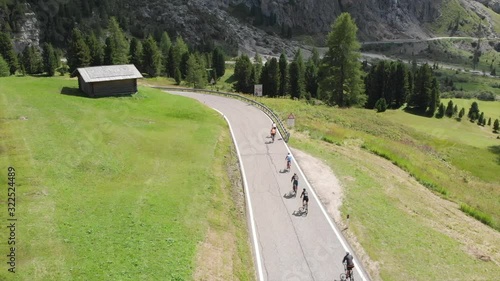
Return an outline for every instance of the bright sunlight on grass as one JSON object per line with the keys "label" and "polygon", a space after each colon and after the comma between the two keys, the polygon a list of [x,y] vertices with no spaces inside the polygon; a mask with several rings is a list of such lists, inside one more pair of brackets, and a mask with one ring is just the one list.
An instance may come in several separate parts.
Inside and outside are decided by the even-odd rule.
{"label": "bright sunlight on grass", "polygon": [[[227,129],[226,124],[217,113],[192,100],[141,87],[139,93],[129,97],[92,99],[60,93],[72,93],[69,88],[77,87],[77,81],[61,78],[10,77],[1,79],[0,90],[1,169],[4,173],[0,182],[5,188],[7,165],[17,170],[18,236],[18,280],[189,280],[193,277],[197,247],[204,240],[209,221],[216,219],[213,214],[226,216],[235,207],[231,204],[223,204],[223,212],[208,214],[214,199],[210,194],[221,191],[221,180],[213,177],[214,169],[223,170],[221,161],[214,161],[220,140],[224,142],[223,148],[229,145],[227,132],[222,140],[221,133]],[[237,224],[237,247],[248,247],[244,223],[225,220],[228,225]],[[249,251],[237,249],[243,261],[251,260]],[[7,243],[1,243],[0,253],[7,253]],[[252,276],[251,272],[238,273],[239,277]],[[7,213],[2,211],[0,217],[5,221]],[[1,234],[6,237],[5,229]]]}

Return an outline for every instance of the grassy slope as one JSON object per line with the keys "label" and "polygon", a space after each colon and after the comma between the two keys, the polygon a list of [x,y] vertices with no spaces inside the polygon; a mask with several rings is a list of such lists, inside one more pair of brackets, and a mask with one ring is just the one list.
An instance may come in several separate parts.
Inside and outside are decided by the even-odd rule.
{"label": "grassy slope", "polygon": [[[373,111],[361,109],[346,109],[329,108],[322,106],[310,106],[305,103],[279,99],[263,99],[262,101],[274,109],[284,118],[291,112],[295,113],[297,130],[302,131],[307,131],[313,138],[325,140],[332,143],[354,143],[388,159],[419,179],[423,184],[457,202],[464,202],[485,213],[492,217],[493,224],[496,229],[500,229],[500,207],[498,200],[500,193],[499,185],[500,181],[498,148],[500,144],[496,139],[491,139],[491,133],[478,127],[470,126],[471,131],[462,131],[455,134],[461,137],[457,140],[447,138],[450,128],[444,128],[446,124],[457,124],[450,120],[426,119],[401,112],[389,112],[382,114],[378,114]],[[465,144],[458,140],[471,137],[480,139],[477,134],[483,135],[486,140],[478,147]],[[427,122],[427,133],[419,132],[420,121]],[[412,123],[417,127],[412,129]],[[425,130],[423,125],[420,130]]]}
{"label": "grassy slope", "polygon": [[[151,280],[166,279],[178,280],[191,279],[197,244],[204,239],[209,217],[208,213],[212,200],[208,200],[207,191],[219,189],[220,180],[210,176],[217,163],[213,160],[221,131],[226,129],[223,121],[216,113],[189,99],[168,95],[143,87],[134,97],[91,99],[59,94],[62,87],[75,87],[76,81],[57,78],[11,78],[2,78],[0,86],[0,103],[2,107],[0,126],[2,133],[0,156],[3,172],[8,164],[17,168],[17,201],[19,205],[17,215],[21,220],[18,229],[19,245],[17,250],[19,271],[18,277],[23,280]],[[6,243],[0,245],[0,252],[6,253]],[[4,176],[0,180],[2,186],[6,186]],[[229,203],[223,207],[227,210],[232,208]],[[22,115],[28,120],[19,120]],[[0,213],[3,220],[6,212]]]}
{"label": "grassy slope", "polygon": [[300,133],[294,133],[291,139],[291,145],[324,160],[332,169],[341,182],[346,191],[341,210],[344,215],[350,214],[349,231],[343,235],[354,235],[372,261],[372,266],[368,266],[374,280],[398,280],[475,280],[479,274],[481,280],[496,280],[498,273],[498,265],[493,262],[485,262],[478,259],[470,250],[478,248],[481,254],[498,256],[498,247],[492,245],[499,242],[498,235],[490,235],[494,230],[485,233],[488,237],[481,236],[482,231],[475,230],[473,235],[467,227],[471,225],[462,218],[450,217],[449,206],[441,206],[422,192],[404,175],[396,177],[371,156],[347,142],[341,145],[333,145],[317,139],[305,137]]}

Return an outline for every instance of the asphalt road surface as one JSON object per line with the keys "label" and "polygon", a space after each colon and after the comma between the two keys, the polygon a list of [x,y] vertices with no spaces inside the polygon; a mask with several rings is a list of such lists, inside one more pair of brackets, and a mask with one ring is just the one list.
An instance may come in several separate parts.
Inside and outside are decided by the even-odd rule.
{"label": "asphalt road surface", "polygon": [[[171,93],[194,98],[223,114],[229,123],[238,151],[244,180],[250,232],[258,280],[278,281],[283,280],[310,280],[325,281],[338,280],[344,269],[341,262],[346,252],[353,252],[319,202],[314,192],[309,188],[299,167],[292,161],[291,171],[285,171],[286,165],[285,157],[289,151],[285,142],[277,135],[274,144],[269,137],[272,121],[260,110],[239,100],[217,96],[194,93],[168,91]],[[288,198],[292,188],[291,177],[295,172],[299,175],[299,191],[305,187],[309,193],[309,213],[297,213],[301,204],[300,193],[295,197]],[[355,255],[355,280],[369,280],[366,274],[360,267]]]}

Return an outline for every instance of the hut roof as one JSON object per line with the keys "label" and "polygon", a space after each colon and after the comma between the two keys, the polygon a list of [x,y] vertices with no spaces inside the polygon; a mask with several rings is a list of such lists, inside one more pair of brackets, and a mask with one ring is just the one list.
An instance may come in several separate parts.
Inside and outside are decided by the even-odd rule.
{"label": "hut roof", "polygon": [[132,79],[143,78],[141,74],[133,64],[126,65],[117,65],[97,66],[93,67],[77,68],[71,75],[71,77],[75,77],[79,73],[82,78],[86,83],[97,82]]}

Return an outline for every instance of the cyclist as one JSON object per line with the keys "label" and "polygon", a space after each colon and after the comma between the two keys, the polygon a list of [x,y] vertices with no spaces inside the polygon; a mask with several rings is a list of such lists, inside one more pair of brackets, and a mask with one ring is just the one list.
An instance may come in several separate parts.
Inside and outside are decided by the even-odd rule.
{"label": "cyclist", "polygon": [[272,129],[276,129],[277,128],[275,123],[273,121],[272,126],[271,130]]}
{"label": "cyclist", "polygon": [[303,206],[307,209],[309,198],[308,199],[308,194],[305,188],[304,187],[302,194],[301,192],[301,196],[299,197],[303,198],[303,202],[302,200]]}
{"label": "cyclist", "polygon": [[276,128],[272,128],[270,134],[271,132],[271,137],[273,144],[274,142],[274,141],[276,133]]}
{"label": "cyclist", "polygon": [[342,262],[342,263],[346,265],[346,270],[347,268],[346,274],[346,278],[351,278],[351,274],[353,267],[354,269],[353,256],[348,252],[346,252],[346,254],[343,259]]}
{"label": "cyclist", "polygon": [[289,170],[291,165],[292,157],[292,156],[289,152],[285,158],[287,162],[287,169]]}
{"label": "cyclist", "polygon": [[295,195],[297,193],[298,183],[298,176],[295,172],[291,179],[291,182],[293,182],[293,191]]}

